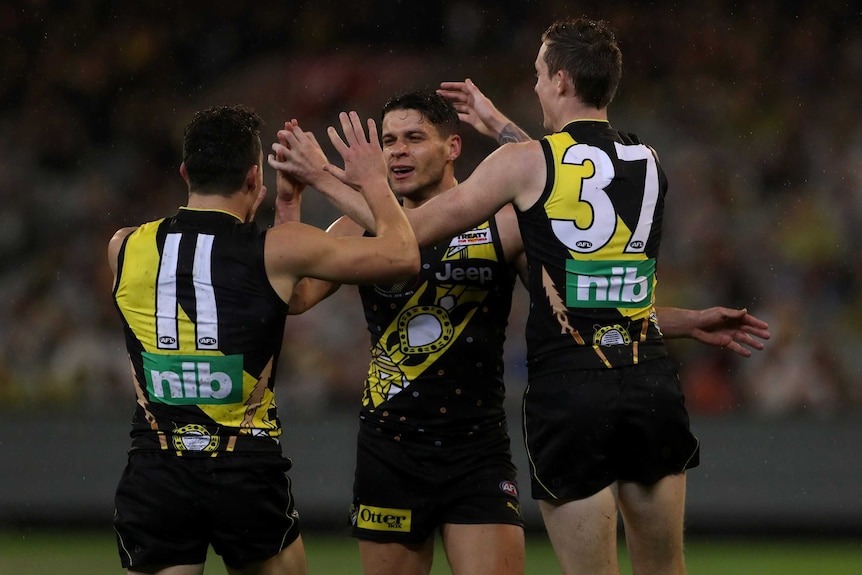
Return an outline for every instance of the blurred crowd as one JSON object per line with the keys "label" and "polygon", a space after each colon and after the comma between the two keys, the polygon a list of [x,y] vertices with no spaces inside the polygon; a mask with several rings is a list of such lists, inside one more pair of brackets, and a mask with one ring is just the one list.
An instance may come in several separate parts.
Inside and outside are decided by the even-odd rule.
{"label": "blurred crowd", "polygon": [[[479,0],[240,3],[13,0],[0,6],[0,270],[0,408],[116,409],[118,399],[131,414],[131,388],[120,326],[110,295],[111,279],[105,256],[106,243],[116,229],[173,213],[185,201],[186,189],[178,173],[183,128],[197,109],[220,103],[243,103],[254,107],[266,121],[265,150],[285,121],[294,118],[325,141],[324,129],[346,108],[378,118],[382,102],[396,93],[469,77],[531,135],[542,135],[541,114],[533,93],[533,63],[542,32],[556,17],[584,15],[609,20],[617,30],[624,56],[623,80],[610,112],[611,123],[656,146],[670,183],[659,272],[658,304],[699,308],[718,304],[746,308],[769,323],[774,338],[750,360],[690,342],[670,341],[693,413],[831,417],[862,406],[862,260],[853,250],[862,240],[862,11],[854,2],[827,0],[792,9],[779,2],[622,2],[503,1],[489,6]],[[344,289],[316,309],[289,319],[278,380],[283,410],[313,414],[339,406],[357,406],[367,362],[368,339],[355,289]],[[523,323],[528,303],[518,286],[507,346],[507,383],[514,402],[524,385]],[[458,176],[462,179],[495,145],[467,130]],[[309,190],[303,204],[305,221],[324,227],[339,214]],[[271,224],[275,177],[267,166],[268,200],[257,217],[263,225]]]}

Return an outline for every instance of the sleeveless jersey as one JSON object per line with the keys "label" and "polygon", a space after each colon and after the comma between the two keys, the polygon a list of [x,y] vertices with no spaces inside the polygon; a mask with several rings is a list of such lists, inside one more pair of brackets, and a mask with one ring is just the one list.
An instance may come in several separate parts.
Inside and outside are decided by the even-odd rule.
{"label": "sleeveless jersey", "polygon": [[128,236],[120,250],[114,298],[123,323],[137,401],[132,423],[132,450],[166,450],[181,455],[213,456],[227,452],[281,452],[278,437],[282,432],[272,391],[288,308],[272,288],[264,269],[264,235],[254,223],[243,223],[227,212],[182,208],[176,216],[146,223]]}
{"label": "sleeveless jersey", "polygon": [[396,285],[366,285],[359,288],[372,343],[370,364],[364,390],[361,420],[393,436],[432,441],[445,441],[491,429],[505,429],[503,344],[511,304],[514,276],[504,257],[496,224],[494,219],[439,245],[421,250],[421,271],[412,281]]}
{"label": "sleeveless jersey", "polygon": [[517,213],[528,262],[531,307],[526,330],[529,365],[548,370],[613,367],[634,364],[667,355],[654,312],[656,269],[667,180],[653,151],[632,134],[620,133],[604,121],[577,121],[540,140],[547,164],[547,183],[539,200],[531,208]]}

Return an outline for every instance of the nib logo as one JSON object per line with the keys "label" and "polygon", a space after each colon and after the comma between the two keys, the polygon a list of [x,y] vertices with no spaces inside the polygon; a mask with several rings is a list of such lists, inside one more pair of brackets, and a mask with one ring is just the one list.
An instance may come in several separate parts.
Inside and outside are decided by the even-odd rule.
{"label": "nib logo", "polygon": [[649,306],[654,283],[655,259],[640,261],[590,261],[568,260],[566,264],[566,306],[576,308],[588,307],[595,308],[637,308]]}
{"label": "nib logo", "polygon": [[143,352],[144,371],[149,395],[151,401],[173,405],[221,404],[239,403],[242,399],[243,361],[242,355],[226,356],[188,356],[155,354]]}

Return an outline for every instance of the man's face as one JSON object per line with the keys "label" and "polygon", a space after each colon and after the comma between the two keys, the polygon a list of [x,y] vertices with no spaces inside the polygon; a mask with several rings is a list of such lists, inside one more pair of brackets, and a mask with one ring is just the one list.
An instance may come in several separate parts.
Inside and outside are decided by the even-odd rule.
{"label": "man's face", "polygon": [[548,130],[552,131],[556,129],[548,113],[548,105],[551,101],[556,91],[555,78],[549,76],[548,67],[544,57],[547,50],[547,45],[542,43],[535,62],[536,78],[536,83],[534,89],[538,97],[543,114],[543,126]]}
{"label": "man's face", "polygon": [[415,110],[396,109],[389,112],[384,116],[382,123],[382,145],[388,168],[388,177],[391,188],[398,195],[416,202],[422,202],[443,190],[443,181],[447,164],[453,160],[450,139],[441,137],[437,127],[427,121],[423,115]]}

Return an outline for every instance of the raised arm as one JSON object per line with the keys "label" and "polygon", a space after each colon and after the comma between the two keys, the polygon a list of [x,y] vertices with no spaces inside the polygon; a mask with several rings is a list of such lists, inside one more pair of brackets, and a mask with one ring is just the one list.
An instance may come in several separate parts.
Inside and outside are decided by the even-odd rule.
{"label": "raised arm", "polygon": [[749,314],[746,309],[735,309],[717,306],[701,310],[695,310],[667,307],[657,307],[656,312],[664,337],[669,339],[676,338],[691,338],[706,344],[728,349],[745,357],[751,356],[751,349],[761,350],[765,347],[762,341],[771,338],[767,323]]}
{"label": "raised arm", "polygon": [[[291,221],[296,222],[301,221],[301,195],[307,184],[293,176],[289,171],[276,169],[277,193],[275,201],[275,214],[274,221],[275,225]],[[277,131],[278,146],[273,145],[273,153],[268,156],[268,163],[286,160],[282,151],[288,147],[287,136],[288,131],[299,126],[297,121],[293,119],[284,124],[284,130]]]}
{"label": "raised arm", "polygon": [[341,283],[360,284],[405,279],[418,273],[420,258],[414,234],[400,206],[388,187],[385,164],[373,119],[368,121],[368,138],[357,114],[353,112],[340,116],[344,139],[331,127],[330,138],[346,164],[343,173],[367,203],[376,225],[377,234],[373,237],[336,237],[316,228],[292,222],[268,230],[265,253],[268,278],[278,293],[289,303],[294,288],[302,277],[311,277]]}
{"label": "raised arm", "polygon": [[310,186],[325,196],[339,211],[349,215],[371,233],[376,232],[374,217],[362,195],[322,168],[329,162],[313,133],[302,130],[294,119],[289,127],[286,123],[285,129],[278,132],[278,141],[272,145],[272,152],[267,159],[269,164],[279,175],[299,183]]}
{"label": "raised arm", "polygon": [[496,107],[469,78],[462,82],[441,82],[438,94],[450,100],[457,111],[460,120],[472,126],[480,133],[492,138],[501,145],[512,142],[523,142],[531,140],[530,136],[496,108]]}

